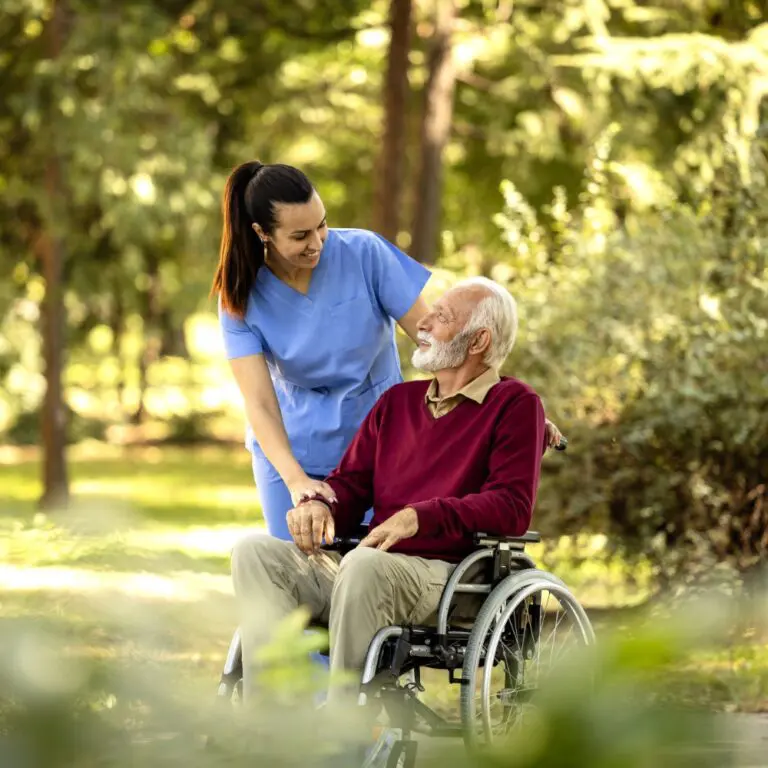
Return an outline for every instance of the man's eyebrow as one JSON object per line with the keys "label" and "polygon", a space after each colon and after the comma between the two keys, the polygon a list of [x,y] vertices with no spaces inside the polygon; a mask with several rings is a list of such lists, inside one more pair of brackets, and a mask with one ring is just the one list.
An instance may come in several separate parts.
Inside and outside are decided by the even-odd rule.
{"label": "man's eyebrow", "polygon": [[[303,229],[301,230],[295,230],[290,234],[299,234],[304,233],[310,231],[310,230]],[[327,218],[327,213],[325,213],[318,226],[318,227],[322,226],[325,222]]]}

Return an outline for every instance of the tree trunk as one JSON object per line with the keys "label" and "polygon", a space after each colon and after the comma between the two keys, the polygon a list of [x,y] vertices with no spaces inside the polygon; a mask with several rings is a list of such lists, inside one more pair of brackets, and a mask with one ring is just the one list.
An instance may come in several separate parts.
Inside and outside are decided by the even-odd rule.
{"label": "tree trunk", "polygon": [[383,132],[375,182],[374,211],[374,229],[388,239],[394,242],[398,236],[404,170],[407,121],[408,75],[411,32],[412,0],[390,0],[389,20],[390,40],[383,97],[384,107],[384,119]]}
{"label": "tree trunk", "polygon": [[162,340],[161,334],[162,304],[159,257],[155,250],[150,248],[146,253],[145,260],[146,273],[149,279],[148,285],[144,298],[143,319],[143,347],[139,362],[139,401],[137,409],[131,417],[131,422],[136,425],[142,424],[146,416],[144,401],[148,385],[147,376],[149,368],[160,359]]}
{"label": "tree trunk", "polygon": [[122,341],[125,334],[125,319],[126,313],[121,284],[118,273],[115,272],[111,281],[112,288],[113,304],[110,308],[109,324],[112,332],[113,346],[113,353],[116,359],[118,372],[116,386],[116,394],[122,421],[125,416],[124,404],[126,385],[126,364],[122,352]]}
{"label": "tree trunk", "polygon": [[443,172],[443,153],[450,135],[456,75],[455,65],[452,53],[453,33],[456,17],[455,0],[436,0],[435,23],[430,52],[428,78],[425,88],[421,134],[420,165],[416,188],[415,215],[412,231],[411,255],[425,263],[433,263],[437,257],[441,207]]}
{"label": "tree trunk", "polygon": [[[66,458],[66,431],[67,421],[63,395],[62,377],[63,373],[66,323],[63,302],[62,272],[65,257],[64,246],[59,230],[64,220],[64,194],[61,163],[55,147],[51,145],[45,165],[44,179],[47,210],[37,244],[45,285],[45,292],[41,308],[42,334],[46,389],[43,403],[41,429],[43,453],[43,495],[40,500],[40,506],[47,509],[66,505],[69,499],[69,488]],[[64,0],[59,0],[54,4],[53,14],[48,26],[48,51],[50,59],[56,59],[61,53],[67,20],[67,10]]]}

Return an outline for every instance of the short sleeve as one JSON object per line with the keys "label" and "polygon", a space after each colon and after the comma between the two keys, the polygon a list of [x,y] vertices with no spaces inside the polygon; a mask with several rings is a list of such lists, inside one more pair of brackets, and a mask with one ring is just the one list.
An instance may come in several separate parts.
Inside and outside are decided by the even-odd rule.
{"label": "short sleeve", "polygon": [[226,357],[230,360],[264,353],[264,346],[261,336],[257,330],[251,328],[244,320],[239,318],[223,309],[219,300],[218,313]]}
{"label": "short sleeve", "polygon": [[378,234],[372,233],[369,242],[367,266],[369,272],[368,276],[375,296],[385,313],[396,320],[402,318],[417,300],[431,275],[430,271]]}

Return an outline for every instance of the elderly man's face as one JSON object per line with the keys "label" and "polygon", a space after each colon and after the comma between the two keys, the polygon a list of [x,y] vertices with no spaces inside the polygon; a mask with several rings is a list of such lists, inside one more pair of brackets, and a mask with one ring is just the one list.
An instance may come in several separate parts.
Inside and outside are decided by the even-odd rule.
{"label": "elderly man's face", "polygon": [[471,336],[462,332],[474,308],[486,295],[483,288],[468,288],[454,289],[446,293],[420,322],[418,328],[418,347],[411,358],[413,366],[428,373],[461,366],[465,362],[471,341]]}

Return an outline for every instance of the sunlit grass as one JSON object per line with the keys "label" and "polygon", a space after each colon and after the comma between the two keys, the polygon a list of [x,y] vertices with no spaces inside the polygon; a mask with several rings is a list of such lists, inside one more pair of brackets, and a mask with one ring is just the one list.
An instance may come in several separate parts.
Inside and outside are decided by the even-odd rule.
{"label": "sunlit grass", "polygon": [[39,461],[32,451],[0,451],[0,615],[3,620],[29,620],[71,638],[70,653],[127,662],[138,659],[178,667],[178,675],[195,678],[201,690],[214,690],[220,665],[236,623],[229,576],[229,551],[239,535],[262,522],[247,453],[240,447],[195,450],[155,449],[123,450],[99,444],[72,449],[70,466],[73,501],[70,509],[42,516],[35,507],[41,491]]}

